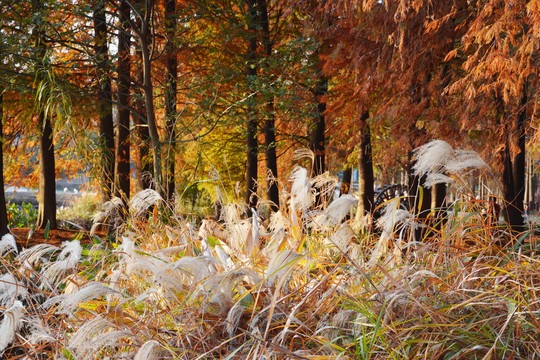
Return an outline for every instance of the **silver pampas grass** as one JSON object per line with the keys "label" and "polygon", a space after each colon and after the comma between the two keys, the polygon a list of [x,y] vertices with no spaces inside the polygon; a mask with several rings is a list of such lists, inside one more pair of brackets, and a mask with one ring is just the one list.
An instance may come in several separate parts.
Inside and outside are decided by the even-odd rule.
{"label": "silver pampas grass", "polygon": [[150,207],[154,205],[163,200],[161,196],[155,190],[151,189],[146,189],[139,192],[133,196],[129,204],[129,208],[134,216],[138,216],[142,214]]}
{"label": "silver pampas grass", "polygon": [[134,358],[134,360],[154,360],[158,359],[159,351],[159,346],[160,346],[159,342],[158,342],[154,340],[150,340],[146,342],[139,348],[139,349]]}
{"label": "silver pampas grass", "polygon": [[24,309],[23,304],[19,301],[15,301],[13,305],[4,311],[3,315],[3,319],[2,323],[0,327],[0,354],[2,354],[9,344],[14,341],[16,332],[17,332],[21,325],[21,320]]}
{"label": "silver pampas grass", "polygon": [[442,140],[435,140],[419,147],[414,150],[415,160],[413,167],[414,175],[421,176],[426,176],[426,181],[425,186],[429,187],[439,183],[449,183],[453,180],[445,174],[457,174],[467,169],[474,169],[487,168],[487,165],[476,152],[468,150],[455,150],[446,142]]}
{"label": "silver pampas grass", "polygon": [[10,234],[6,234],[1,237],[0,244],[0,256],[2,256],[11,252],[15,253],[16,255],[18,252],[17,245],[14,237]]}

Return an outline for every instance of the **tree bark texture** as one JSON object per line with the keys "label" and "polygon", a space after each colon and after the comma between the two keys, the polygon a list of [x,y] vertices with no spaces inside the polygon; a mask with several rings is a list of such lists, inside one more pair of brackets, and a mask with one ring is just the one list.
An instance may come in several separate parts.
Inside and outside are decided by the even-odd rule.
{"label": "tree bark texture", "polygon": [[525,185],[526,163],[526,126],[527,116],[526,111],[527,95],[524,93],[521,100],[521,108],[516,118],[515,126],[517,139],[516,139],[518,151],[514,156],[512,162],[512,174],[515,192],[514,199],[511,203],[516,213],[513,217],[511,223],[509,224],[513,231],[518,232],[525,231],[525,225],[523,217],[524,212]]}
{"label": "tree bark texture", "polygon": [[130,40],[129,31],[130,5],[125,1],[121,1],[119,10],[120,22],[121,20],[118,38],[118,76],[117,80],[118,98],[117,147],[115,169],[116,177],[115,192],[116,196],[121,198],[126,204],[129,200],[130,194],[130,94],[130,59]]}
{"label": "tree bark texture", "polygon": [[326,133],[325,121],[326,101],[322,98],[327,94],[328,88],[328,79],[319,73],[319,78],[314,93],[317,104],[317,110],[310,138],[310,149],[314,152],[313,171],[313,176],[321,175],[326,171],[325,162],[325,131]]}
{"label": "tree bark texture", "polygon": [[[267,195],[270,202],[270,207],[272,211],[279,211],[279,192],[277,180],[278,179],[277,166],[276,141],[275,115],[274,102],[274,94],[272,93],[267,100],[265,106],[265,121],[264,125],[265,145],[265,150],[267,174]],[[270,36],[270,32],[268,16],[268,9],[266,0],[257,0],[257,6],[259,13],[259,23],[262,33],[262,41],[264,48],[264,52],[269,60],[272,55],[272,42]]]}
{"label": "tree bark texture", "polygon": [[4,235],[9,233],[8,221],[7,214],[6,201],[4,189],[3,162],[3,95],[0,90],[0,237]]}
{"label": "tree bark texture", "polygon": [[146,110],[144,98],[144,93],[141,86],[144,80],[143,73],[143,69],[142,52],[138,46],[135,52],[135,80],[138,86],[136,93],[133,99],[133,107],[136,113],[133,118],[135,126],[135,130],[134,134],[137,140],[134,143],[136,151],[136,159],[134,159],[135,167],[135,171],[136,191],[139,192],[145,189],[152,188],[153,167],[150,147],[151,141],[148,127],[146,119]]}
{"label": "tree bark texture", "polygon": [[362,116],[361,121],[361,128],[362,126],[359,153],[359,194],[360,192],[358,207],[358,211],[361,216],[372,213],[373,212],[374,198],[374,176],[372,158],[371,135],[370,128],[367,122],[370,113],[366,111]]}
{"label": "tree bark texture", "polygon": [[99,119],[99,135],[102,168],[100,193],[102,202],[108,201],[111,197],[113,189],[114,175],[115,151],[114,126],[113,120],[111,83],[107,39],[107,26],[106,22],[104,0],[97,0],[94,5],[93,19],[94,27],[94,45],[96,61],[96,78],[98,87],[97,96]]}
{"label": "tree bark texture", "polygon": [[51,122],[49,118],[44,116],[44,112],[40,112],[38,116],[38,122],[41,132],[39,136],[39,168],[40,174],[39,183],[38,200],[39,204],[38,211],[37,227],[43,229],[49,224],[49,229],[57,229],[56,208],[56,193],[55,170],[55,162],[53,138],[53,131]]}
{"label": "tree bark texture", "polygon": [[[431,188],[426,188],[421,185],[425,183],[425,176],[418,176],[414,175],[412,170],[414,162],[411,151],[408,155],[409,158],[407,171],[408,177],[408,208],[411,214],[415,217],[417,222],[422,223],[426,223],[426,219],[431,210]],[[417,228],[414,232],[414,241],[421,241],[425,232],[423,228]]]}
{"label": "tree bark texture", "polygon": [[168,138],[168,142],[166,158],[166,192],[168,201],[172,201],[175,190],[175,128],[177,112],[177,72],[178,64],[176,52],[176,46],[174,42],[176,29],[175,15],[176,11],[175,4],[175,0],[167,0],[165,5],[166,15],[166,31],[167,35],[166,54],[167,61],[166,72],[165,97],[165,107],[166,125]]}
{"label": "tree bark texture", "polygon": [[149,0],[145,2],[146,7],[144,16],[141,20],[141,27],[137,30],[141,51],[143,63],[143,88],[146,111],[146,118],[153,151],[153,163],[155,190],[164,198],[166,198],[163,176],[162,151],[162,145],[156,121],[153,94],[153,89],[151,69],[151,61],[149,42],[151,38],[151,27],[153,22],[154,0]]}
{"label": "tree bark texture", "polygon": [[[255,208],[258,202],[257,193],[258,163],[257,117],[256,113],[255,98],[253,95],[247,102],[247,137],[246,142],[247,148],[246,155],[247,159],[246,164],[246,203],[249,208]],[[256,22],[257,15],[256,4],[256,0],[247,0],[247,19],[248,31],[247,62],[246,75],[248,87],[252,93],[254,90],[252,85],[257,75],[256,54],[257,45],[256,30],[257,25]]]}
{"label": "tree bark texture", "polygon": [[[314,91],[317,107],[315,118],[313,120],[312,128],[310,136],[310,148],[313,153],[312,176],[317,176],[322,174],[326,171],[325,158],[325,136],[326,128],[325,119],[326,103],[324,99],[328,89],[328,79],[319,73],[319,78],[316,84]],[[315,204],[316,207],[320,206],[327,200],[322,197],[325,193],[325,189],[321,189],[316,193]]]}
{"label": "tree bark texture", "polygon": [[511,157],[511,153],[508,141],[502,152],[502,160],[503,170],[502,174],[503,196],[504,201],[503,208],[503,215],[508,226],[514,231],[520,231],[523,226],[523,220],[521,212],[516,205],[516,188],[513,175],[514,171]]}
{"label": "tree bark texture", "polygon": [[[53,139],[53,130],[50,118],[45,116],[44,110],[40,110],[37,118],[39,129],[39,165],[38,214],[36,227],[41,228],[46,228],[48,224],[50,229],[57,229],[56,208],[56,192],[55,163]],[[36,76],[37,81],[43,80],[43,76],[41,73],[43,65],[43,60],[46,55],[46,43],[41,21],[38,21],[33,31],[34,44],[38,57],[37,61]],[[44,11],[44,3],[39,0],[34,0],[32,5],[35,13],[40,17]]]}
{"label": "tree bark texture", "polygon": [[439,183],[432,186],[431,191],[431,207],[433,214],[433,222],[432,227],[438,230],[442,229],[442,225],[446,222],[446,215],[445,202],[447,191],[447,185],[443,183]]}

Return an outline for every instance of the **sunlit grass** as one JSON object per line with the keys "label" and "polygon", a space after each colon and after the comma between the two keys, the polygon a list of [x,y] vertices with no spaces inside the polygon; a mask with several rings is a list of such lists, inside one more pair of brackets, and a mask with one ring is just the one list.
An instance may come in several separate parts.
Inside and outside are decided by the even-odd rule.
{"label": "sunlit grass", "polygon": [[[44,245],[1,260],[2,274],[13,274],[0,282],[0,305],[5,309],[20,301],[23,307],[22,320],[15,328],[16,337],[2,349],[7,357],[86,359],[125,357],[139,359],[491,359],[500,358],[529,359],[540,357],[540,264],[538,240],[533,231],[514,236],[498,223],[487,221],[481,207],[460,199],[441,223],[426,221],[425,238],[415,242],[411,240],[411,231],[392,222],[387,234],[387,242],[374,262],[372,254],[382,235],[375,227],[356,228],[354,222],[343,217],[330,222],[332,205],[313,213],[300,210],[294,196],[274,219],[254,219],[241,214],[238,206],[227,206],[225,219],[194,224],[178,215],[152,193],[151,201],[123,214],[116,242],[99,241],[81,248],[73,244],[63,250]],[[309,202],[310,190],[302,189],[302,206]]]}

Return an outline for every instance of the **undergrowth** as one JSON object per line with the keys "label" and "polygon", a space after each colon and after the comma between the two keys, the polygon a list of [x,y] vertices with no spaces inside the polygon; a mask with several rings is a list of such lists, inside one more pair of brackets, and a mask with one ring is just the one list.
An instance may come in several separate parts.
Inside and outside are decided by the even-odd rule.
{"label": "undergrowth", "polygon": [[[247,216],[238,204],[224,205],[221,218],[195,224],[179,216],[162,216],[174,213],[151,189],[135,195],[126,211],[120,201],[111,200],[93,220],[116,225],[118,243],[95,240],[94,244],[81,246],[77,239],[62,246],[38,245],[17,254],[12,253],[1,258],[0,303],[4,311],[0,334],[0,349],[6,358],[51,359],[381,359],[531,359],[540,357],[540,243],[533,233],[513,234],[500,226],[470,199],[464,188],[458,189],[458,201],[448,206],[443,216],[435,211],[423,220],[399,206],[397,198],[385,204],[384,214],[375,227],[347,218],[355,204],[355,198],[349,194],[314,209],[315,194],[329,187],[333,180],[326,177],[310,179],[305,168],[295,168],[286,204],[268,219],[262,219],[254,208]],[[420,228],[423,238],[414,238]]]}
{"label": "undergrowth", "polygon": [[7,209],[8,221],[8,225],[10,228],[31,227],[37,222],[38,212],[31,203],[24,203],[24,202],[20,205],[13,203],[9,203],[6,205]]}

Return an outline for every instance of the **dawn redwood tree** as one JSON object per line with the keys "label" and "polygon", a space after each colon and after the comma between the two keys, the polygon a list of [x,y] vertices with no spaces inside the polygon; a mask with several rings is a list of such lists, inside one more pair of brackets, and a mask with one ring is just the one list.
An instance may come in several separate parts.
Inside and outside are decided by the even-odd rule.
{"label": "dawn redwood tree", "polygon": [[164,171],[162,160],[162,141],[159,134],[154,102],[154,91],[152,71],[152,60],[153,48],[156,44],[154,35],[154,20],[155,4],[154,0],[139,1],[136,7],[131,5],[136,21],[129,21],[135,40],[138,44],[141,53],[143,74],[142,81],[142,88],[144,96],[144,104],[146,112],[146,121],[152,146],[153,164],[153,170],[155,189],[163,198],[167,197],[165,193]]}
{"label": "dawn redwood tree", "polygon": [[[278,178],[277,167],[275,111],[274,107],[275,97],[273,93],[269,94],[264,106],[263,111],[265,117],[264,124],[265,150],[267,174],[267,187],[268,199],[271,203],[270,208],[274,211],[279,210],[279,192],[277,180]],[[264,0],[257,0],[258,19],[264,51],[267,63],[272,59],[272,50],[273,46],[271,36],[269,22],[268,5],[268,1]],[[265,68],[269,68],[268,63]]]}
{"label": "dawn redwood tree", "polygon": [[45,111],[46,104],[44,104],[49,91],[52,84],[48,84],[45,78],[45,66],[44,62],[46,55],[46,43],[44,29],[44,19],[45,5],[42,0],[33,0],[32,6],[35,14],[38,18],[32,31],[33,43],[37,55],[35,68],[36,86],[38,94],[37,118],[37,122],[39,134],[39,167],[38,212],[37,227],[55,229],[57,228],[56,209],[56,183],[55,160],[52,123],[50,118],[52,115],[49,111]]}
{"label": "dawn redwood tree", "polygon": [[[4,174],[3,159],[3,103],[3,93],[0,89],[0,237],[4,235],[9,233],[9,232],[6,203],[4,188],[4,179],[3,172]],[[0,52],[0,56],[2,55]]]}
{"label": "dawn redwood tree", "polygon": [[[457,27],[453,23],[466,13],[466,1],[440,2],[432,6],[421,1],[412,0],[404,2],[395,1],[391,2],[386,16],[388,20],[388,37],[395,52],[387,52],[388,79],[383,85],[386,100],[381,107],[383,111],[392,113],[399,119],[391,129],[393,139],[401,145],[406,155],[406,168],[408,176],[409,208],[412,213],[421,218],[426,218],[434,206],[440,208],[443,199],[440,186],[434,189],[425,186],[425,179],[414,175],[412,171],[415,160],[412,153],[413,149],[435,138],[442,138],[449,142],[462,141],[463,137],[459,133],[455,114],[446,105],[446,98],[444,84],[448,84],[452,76],[457,76],[457,72],[444,61],[447,53],[455,48],[454,39],[462,35],[464,30]],[[418,240],[422,235],[419,229],[415,236]],[[432,192],[435,196],[432,203]]]}
{"label": "dawn redwood tree", "polygon": [[326,103],[328,88],[328,78],[319,71],[317,73],[317,78],[314,86],[313,93],[316,103],[316,111],[313,120],[310,136],[310,148],[313,152],[313,176],[322,175],[326,170],[326,164],[325,160],[326,156],[326,107]]}
{"label": "dawn redwood tree", "polygon": [[367,214],[371,214],[374,210],[374,180],[373,161],[371,141],[371,133],[369,125],[367,121],[369,118],[369,111],[367,111],[362,115],[360,127],[360,143],[358,147],[359,188],[358,217]]}
{"label": "dawn redwood tree", "polygon": [[246,203],[249,208],[256,208],[258,200],[257,195],[258,161],[258,148],[257,129],[258,125],[257,116],[256,103],[253,84],[255,83],[257,75],[257,0],[247,0],[246,20],[248,33],[246,53],[246,75],[250,97],[247,101],[246,113],[247,117],[246,161]]}
{"label": "dawn redwood tree", "polygon": [[[381,17],[374,11],[370,14],[362,10],[362,2],[333,1],[335,2],[321,1],[323,2],[313,2],[305,18],[309,20],[305,24],[309,34],[318,44],[313,59],[315,78],[315,94],[317,109],[310,136],[310,147],[314,153],[314,175],[321,174],[326,170],[326,147],[350,148],[357,147],[361,198],[359,204],[359,216],[372,210],[374,187],[371,140],[371,131],[369,123],[369,109],[372,104],[372,97],[370,92],[377,88],[377,74],[373,72],[373,65],[381,56],[382,41],[378,38],[380,31],[368,32],[369,26],[380,26]],[[304,3],[292,1],[300,10]]]}
{"label": "dawn redwood tree", "polygon": [[[145,96],[143,88],[144,78],[143,56],[141,47],[139,42],[134,42],[134,54],[132,58],[133,87],[132,90],[131,107],[132,119],[134,126],[132,146],[135,148],[134,170],[135,174],[135,185],[136,193],[145,189],[152,188],[153,169],[151,157],[151,143],[149,131],[146,119],[147,115],[145,103]],[[139,9],[144,6],[144,0],[138,0],[133,3]],[[136,17],[134,23],[138,29],[141,25],[141,19]]]}
{"label": "dawn redwood tree", "polygon": [[136,191],[138,192],[152,187],[152,181],[153,171],[150,146],[151,142],[146,117],[146,110],[144,98],[144,93],[142,90],[142,84],[144,80],[142,53],[139,46],[136,46],[133,58],[134,78],[136,86],[133,90],[132,106],[132,110],[134,126],[134,136],[136,140],[133,143],[135,150],[135,154],[136,158],[134,159],[135,171]]}
{"label": "dawn redwood tree", "polygon": [[166,162],[165,166],[166,170],[166,174],[165,178],[167,199],[172,202],[175,191],[175,156],[176,152],[175,139],[175,131],[177,112],[177,77],[178,65],[176,40],[176,0],[166,0],[164,9],[166,41],[165,48],[166,63],[165,76],[165,86],[164,90],[165,96],[165,111],[167,135],[167,145]]}
{"label": "dawn redwood tree", "polygon": [[454,106],[464,114],[460,119],[463,127],[484,129],[489,140],[487,148],[489,153],[497,153],[498,161],[502,175],[505,220],[514,232],[524,231],[523,212],[525,161],[527,137],[534,138],[534,128],[529,125],[538,106],[538,79],[540,64],[538,53],[538,44],[540,40],[540,8],[535,1],[505,2],[490,0],[480,0],[470,3],[469,9],[471,14],[467,30],[461,39],[462,46],[449,53],[446,58],[465,57],[462,67],[466,74],[447,87],[450,94],[460,94],[468,100],[459,102]]}
{"label": "dawn redwood tree", "polygon": [[115,159],[115,146],[112,99],[111,80],[111,72],[109,62],[106,18],[105,11],[105,0],[95,0],[93,10],[94,42],[94,47],[96,67],[97,99],[97,104],[99,120],[99,142],[101,154],[101,171],[102,177],[100,190],[102,203],[109,200],[113,191]]}
{"label": "dawn redwood tree", "polygon": [[131,4],[124,0],[120,0],[118,11],[120,24],[118,28],[118,40],[117,83],[118,104],[117,127],[116,157],[115,166],[115,196],[122,198],[126,204],[129,199],[130,195],[130,92],[131,76],[130,71],[131,65],[130,48],[131,50],[130,23]]}

